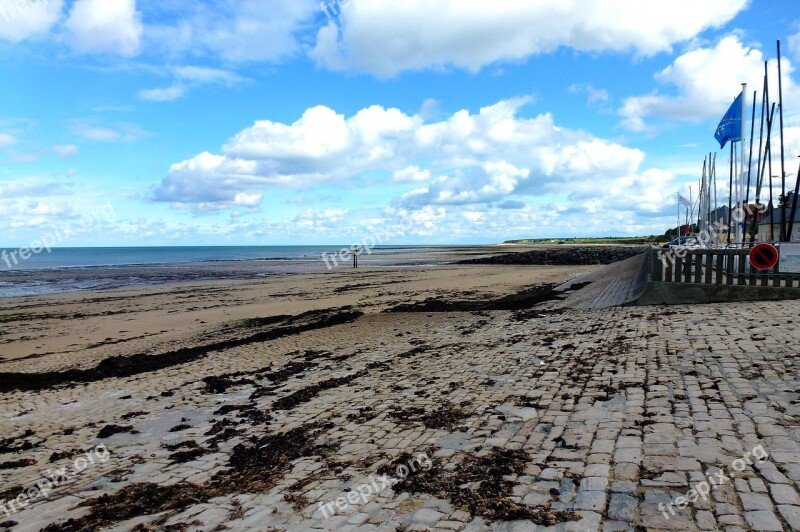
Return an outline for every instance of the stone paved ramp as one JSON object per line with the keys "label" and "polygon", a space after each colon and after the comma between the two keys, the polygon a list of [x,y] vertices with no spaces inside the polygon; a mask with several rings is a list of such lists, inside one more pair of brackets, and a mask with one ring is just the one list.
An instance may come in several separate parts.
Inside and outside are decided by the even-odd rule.
{"label": "stone paved ramp", "polygon": [[[560,308],[601,309],[629,305],[635,302],[644,292],[647,282],[645,267],[647,253],[643,254],[609,265],[600,268],[587,274],[580,276],[556,288],[556,290],[567,294],[566,300],[555,305]],[[592,283],[576,291],[572,288],[584,283]]]}

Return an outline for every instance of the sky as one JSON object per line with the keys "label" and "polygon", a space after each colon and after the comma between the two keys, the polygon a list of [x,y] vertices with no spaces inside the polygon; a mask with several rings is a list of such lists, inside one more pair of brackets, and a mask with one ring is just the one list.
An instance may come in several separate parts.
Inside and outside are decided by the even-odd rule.
{"label": "sky", "polygon": [[800,149],[800,2],[781,0],[719,0],[656,2],[613,0],[305,0],[0,0],[0,228],[0,247],[22,247],[67,225],[62,246],[280,245],[349,244],[377,237],[382,244],[485,244],[523,238],[660,235],[675,224],[678,192],[696,197],[705,156],[717,154],[719,175],[728,175],[728,153],[712,137],[721,118],[747,82],[748,110],[756,89],[759,111],[765,61],[769,61],[771,99],[777,98],[776,40],[781,40],[786,172],[793,187]]}

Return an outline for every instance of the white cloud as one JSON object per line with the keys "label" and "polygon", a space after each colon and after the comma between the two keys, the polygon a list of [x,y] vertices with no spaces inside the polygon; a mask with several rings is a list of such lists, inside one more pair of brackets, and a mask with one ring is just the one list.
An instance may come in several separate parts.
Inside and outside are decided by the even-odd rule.
{"label": "white cloud", "polygon": [[205,152],[193,158],[174,164],[154,194],[155,200],[185,205],[232,206],[238,193],[256,194],[272,187],[303,188],[333,183],[346,185],[368,176],[388,175],[385,180],[397,184],[408,183],[418,186],[396,200],[395,208],[419,210],[434,206],[485,205],[497,202],[518,201],[506,204],[507,209],[520,208],[519,201],[513,196],[537,196],[574,193],[580,183],[587,183],[599,198],[604,194],[604,185],[619,179],[633,179],[632,185],[640,188],[644,153],[589,134],[557,126],[549,113],[530,118],[518,117],[518,110],[530,100],[522,98],[498,102],[475,113],[463,110],[439,121],[427,123],[420,115],[407,115],[399,110],[372,106],[348,118],[323,105],[309,109],[293,125],[261,120],[236,135],[223,146],[220,154]]}
{"label": "white cloud", "polygon": [[796,61],[800,62],[800,32],[799,32],[788,37],[788,49],[791,54]]}
{"label": "white cloud", "polygon": [[574,184],[575,190],[569,197],[572,206],[576,205],[592,213],[599,213],[609,210],[622,212],[631,211],[646,213],[657,213],[662,211],[666,208],[671,208],[675,201],[674,174],[666,170],[651,169],[640,173],[620,176],[612,179],[603,184],[602,190],[598,193],[597,184],[590,181],[581,181]]}
{"label": "white cloud", "polygon": [[65,158],[79,154],[79,148],[74,145],[54,145],[51,149],[58,157]]}
{"label": "white cloud", "polygon": [[61,17],[64,1],[60,0],[0,0],[0,39],[16,43],[28,39],[45,36]]}
{"label": "white cloud", "polygon": [[139,53],[143,31],[140,13],[136,10],[136,0],[76,0],[73,6],[66,24],[70,40],[74,47],[81,52],[96,53],[107,53],[125,56],[134,56]]}
{"label": "white cloud", "polygon": [[319,64],[329,68],[363,70],[377,75],[390,77],[402,71],[453,66],[475,71],[498,61],[520,61],[537,54],[553,52],[561,46],[589,52],[613,51],[617,52],[632,51],[643,56],[671,50],[675,43],[689,41],[705,29],[723,26],[747,6],[749,0],[676,0],[672,2],[644,2],[637,0],[577,0],[566,2],[559,0],[528,2],[517,0],[498,0],[491,2],[480,0],[373,0],[350,3],[336,21],[331,21],[318,32],[316,44],[310,54]]}
{"label": "white cloud", "polygon": [[569,87],[569,92],[574,94],[579,93],[587,93],[587,103],[590,105],[596,105],[606,103],[610,100],[610,95],[608,91],[604,89],[599,89],[589,84],[585,85],[581,84],[574,84]]}
{"label": "white cloud", "polygon": [[[746,82],[748,86],[748,98],[752,99],[752,91],[756,90],[761,94],[764,71],[764,55],[760,50],[744,45],[736,35],[730,35],[721,39],[713,48],[700,47],[681,55],[670,65],[654,76],[662,86],[674,88],[674,94],[665,94],[658,90],[644,95],[627,98],[619,110],[624,125],[631,130],[640,131],[648,129],[647,118],[660,117],[674,120],[695,121],[715,117],[721,118],[741,89],[741,83]],[[783,76],[784,108],[796,110],[800,102],[800,88],[792,78],[794,68],[790,61],[784,58],[782,65]],[[773,96],[777,94],[777,60],[769,60],[770,82]]]}
{"label": "white cloud", "polygon": [[79,120],[75,120],[69,125],[73,132],[87,140],[98,142],[135,142],[149,135],[149,133],[145,131],[138,126],[131,124],[122,124],[110,126],[100,124],[93,121]]}
{"label": "white cloud", "polygon": [[431,174],[430,170],[422,169],[417,166],[410,166],[395,172],[391,180],[396,183],[416,183],[431,180]]}
{"label": "white cloud", "polygon": [[146,101],[160,102],[173,101],[181,98],[187,93],[184,87],[176,85],[171,87],[163,88],[149,89],[140,91],[138,95],[139,98]]}
{"label": "white cloud", "polygon": [[224,85],[230,87],[245,82],[244,78],[233,72],[227,70],[205,67],[187,66],[173,68],[173,74],[175,78],[175,82],[171,87],[142,90],[138,95],[141,100],[160,102],[173,101],[184,97],[192,88],[203,85]]}
{"label": "white cloud", "polygon": [[0,148],[8,147],[14,145],[17,141],[15,137],[9,134],[0,134]]}
{"label": "white cloud", "polygon": [[230,86],[243,82],[244,78],[233,72],[226,70],[214,68],[193,66],[189,66],[175,67],[175,74],[177,78],[185,82],[204,84],[222,84]]}
{"label": "white cloud", "polygon": [[57,182],[46,182],[39,179],[31,178],[27,178],[0,184],[0,197],[6,198],[14,198],[33,197],[43,195],[57,195],[67,193],[63,187]]}
{"label": "white cloud", "polygon": [[488,203],[500,200],[515,191],[520,181],[528,177],[531,171],[525,169],[520,169],[511,164],[501,161],[484,164],[467,172],[459,171],[453,176],[444,176],[437,179],[431,186],[413,191],[403,196],[401,204],[412,207],[428,205],[456,205]]}
{"label": "white cloud", "polygon": [[299,0],[275,2],[265,2],[261,0],[239,0],[213,3],[213,7],[197,2],[173,2],[151,9],[160,20],[173,20],[169,23],[155,23],[147,26],[145,39],[149,45],[168,55],[178,57],[189,55],[200,57],[215,56],[227,62],[278,61],[301,53],[302,49],[299,37],[320,13],[318,0]]}
{"label": "white cloud", "polygon": [[345,218],[349,211],[345,209],[333,209],[319,210],[311,209],[302,212],[295,217],[294,224],[297,228],[317,231],[319,230],[332,229],[342,222]]}

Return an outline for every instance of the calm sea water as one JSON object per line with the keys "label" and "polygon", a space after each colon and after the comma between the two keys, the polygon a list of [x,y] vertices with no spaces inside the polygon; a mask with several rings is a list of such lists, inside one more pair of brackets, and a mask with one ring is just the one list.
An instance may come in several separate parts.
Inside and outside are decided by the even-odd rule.
{"label": "calm sea water", "polygon": [[[160,265],[228,261],[267,260],[318,260],[323,253],[334,253],[347,246],[275,246],[243,247],[139,247],[117,248],[55,248],[49,253],[43,251],[24,260],[17,259],[17,264],[8,254],[16,250],[6,249],[7,258],[0,258],[0,272],[6,271],[87,267],[143,265]],[[373,252],[378,253],[410,251],[424,248],[414,247],[385,247],[377,247]]]}

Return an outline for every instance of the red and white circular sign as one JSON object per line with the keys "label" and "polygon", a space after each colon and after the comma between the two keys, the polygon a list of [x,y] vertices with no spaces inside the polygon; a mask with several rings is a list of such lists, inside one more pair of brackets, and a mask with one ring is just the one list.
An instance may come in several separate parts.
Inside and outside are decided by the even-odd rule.
{"label": "red and white circular sign", "polygon": [[751,265],[758,270],[768,270],[774,268],[779,259],[779,253],[777,248],[770,244],[759,244],[752,249],[749,256]]}

